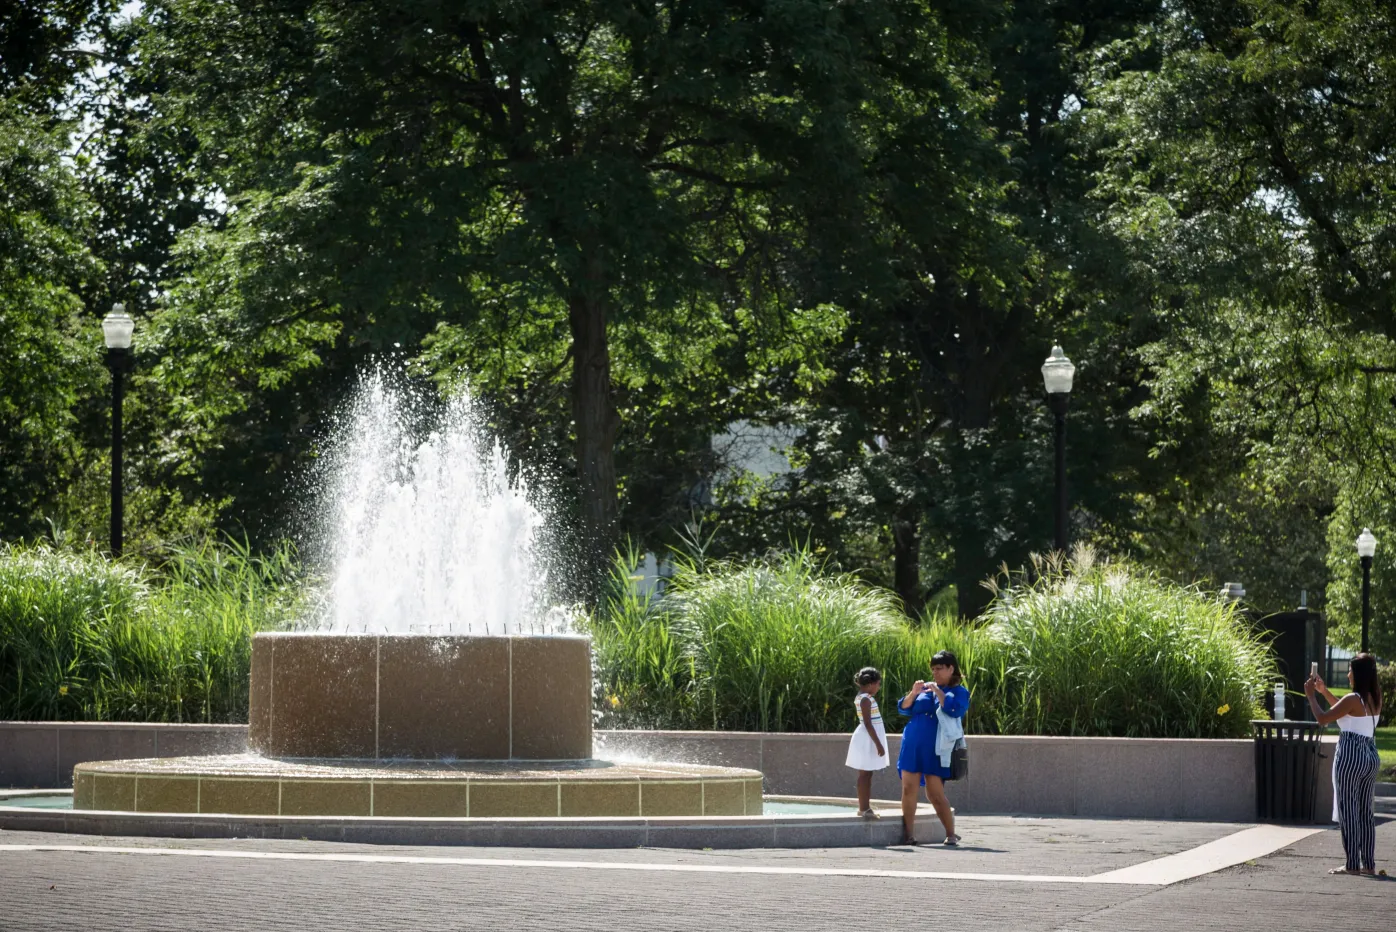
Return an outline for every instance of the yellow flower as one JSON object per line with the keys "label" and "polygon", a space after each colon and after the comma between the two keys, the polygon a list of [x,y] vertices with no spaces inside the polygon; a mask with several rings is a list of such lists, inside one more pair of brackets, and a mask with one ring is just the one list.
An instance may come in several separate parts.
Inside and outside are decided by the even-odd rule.
{"label": "yellow flower", "polygon": [[618,697],[614,695],[608,696],[608,701],[612,709],[618,708],[620,704],[620,701]]}
{"label": "yellow flower", "polygon": [[68,688],[67,685],[61,685],[58,690],[60,696],[66,696],[68,692]]}
{"label": "yellow flower", "polygon": [[1225,714],[1231,710],[1229,704],[1222,704],[1217,710],[1217,714],[1220,716]]}

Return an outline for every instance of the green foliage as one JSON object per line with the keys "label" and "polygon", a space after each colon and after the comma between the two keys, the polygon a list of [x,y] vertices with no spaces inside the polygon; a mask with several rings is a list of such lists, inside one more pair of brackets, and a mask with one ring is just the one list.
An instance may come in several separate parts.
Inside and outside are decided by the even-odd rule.
{"label": "green foliage", "polygon": [[7,5],[0,23],[0,94],[23,102],[34,110],[57,109],[75,77],[83,72],[90,63],[88,50],[82,44],[102,29],[119,4],[114,0],[46,0]]}
{"label": "green foliage", "polygon": [[617,559],[607,601],[590,626],[597,649],[604,710],[610,706],[615,719],[626,724],[667,721],[674,727],[770,731],[820,730],[846,717],[850,677],[874,654],[877,640],[906,625],[893,596],[849,577],[824,575],[808,550],[798,548],[789,554],[746,566],[689,559],[680,564],[662,600],[648,600],[630,592],[631,560]]}
{"label": "green foliage", "polygon": [[852,674],[866,664],[883,671],[886,720],[895,728],[895,704],[915,680],[928,677],[930,657],[941,648],[955,651],[972,696],[969,728],[979,733],[1155,737],[1245,737],[1262,691],[1276,673],[1267,646],[1230,607],[1193,588],[1177,587],[1123,565],[1095,564],[1084,551],[1070,569],[1040,561],[1032,578],[1003,588],[981,623],[933,615],[912,627],[890,595],[845,576],[823,574],[806,549],[747,566],[694,560],[681,564],[663,598],[645,599],[631,592],[632,561],[618,559],[608,600],[590,623],[596,647],[602,713],[608,722],[619,726],[751,730],[839,731],[854,726]]}
{"label": "green foliage", "polygon": [[246,722],[251,641],[254,631],[283,628],[294,622],[300,611],[294,556],[287,548],[261,558],[232,542],[225,544],[204,543],[169,549],[159,566],[108,559],[93,551],[61,550],[45,546],[0,545],[0,718],[19,720],[86,720],[191,722]]}
{"label": "green foliage", "polygon": [[1382,712],[1379,724],[1383,726],[1389,726],[1396,722],[1396,661],[1378,666],[1378,677],[1383,697]]}
{"label": "green foliage", "polygon": [[764,731],[814,731],[846,697],[850,672],[861,666],[860,659],[876,653],[872,647],[879,637],[903,624],[893,596],[847,577],[821,575],[809,552],[798,550],[769,562],[742,566],[715,565],[680,570],[665,601],[675,633],[694,663],[694,689],[703,712],[715,728]]}
{"label": "green foliage", "polygon": [[37,532],[44,516],[52,514],[81,449],[79,424],[74,410],[79,398],[100,393],[105,379],[95,354],[101,340],[95,328],[82,326],[80,291],[99,268],[84,242],[89,228],[88,204],[63,156],[67,143],[67,127],[53,127],[8,101],[0,100],[0,241],[0,538]]}
{"label": "green foliage", "polygon": [[[1139,423],[1156,436],[1155,452],[1183,481],[1146,490],[1135,513],[1103,537],[1115,547],[1125,535],[1146,542],[1139,552],[1162,570],[1243,580],[1265,609],[1291,608],[1300,588],[1310,589],[1316,606],[1327,583],[1336,639],[1354,646],[1352,543],[1356,528],[1386,524],[1396,412],[1390,403],[1396,331],[1392,318],[1393,172],[1387,140],[1392,136],[1393,15],[1390,6],[1359,0],[1298,4],[1262,0],[1220,5],[1202,0],[1169,5],[1160,17],[1098,60],[1094,150],[1102,156],[1095,194],[1103,206],[1102,224],[1127,245],[1133,268],[1162,331],[1141,346],[1152,396],[1138,409]],[[1137,68],[1141,51],[1153,61]]]}
{"label": "green foliage", "polygon": [[1273,681],[1277,670],[1267,645],[1229,605],[1195,588],[1181,588],[1123,565],[1097,564],[1088,550],[1081,549],[1069,567],[1038,561],[1030,577],[1002,591],[987,615],[986,635],[999,645],[1004,678],[999,684],[999,730],[1008,734],[1109,735],[1129,737],[1245,737],[1265,686]]}
{"label": "green foliage", "polygon": [[[60,537],[105,538],[107,413],[95,317],[124,299],[140,321],[126,413],[129,541],[149,553],[189,531],[238,530],[266,548],[281,537],[325,429],[357,371],[391,354],[446,392],[469,383],[511,451],[548,476],[594,535],[560,534],[586,550],[619,529],[658,551],[694,506],[722,514],[721,554],[745,559],[799,536],[832,565],[894,590],[913,615],[936,598],[970,617],[986,607],[980,580],[1002,562],[1019,565],[1051,535],[1051,439],[1036,366],[1057,341],[1080,366],[1067,443],[1074,536],[1206,589],[1240,578],[1262,610],[1291,608],[1300,588],[1330,614],[1336,640],[1357,642],[1351,538],[1357,528],[1396,529],[1396,447],[1393,205],[1396,65],[1392,8],[1372,0],[1060,3],[783,0],[542,4],[295,0],[271,4],[33,0],[0,21],[0,539],[33,538],[52,519]],[[734,420],[798,427],[793,476],[735,479],[710,439]],[[1373,644],[1392,652],[1396,577],[1379,550]]]}

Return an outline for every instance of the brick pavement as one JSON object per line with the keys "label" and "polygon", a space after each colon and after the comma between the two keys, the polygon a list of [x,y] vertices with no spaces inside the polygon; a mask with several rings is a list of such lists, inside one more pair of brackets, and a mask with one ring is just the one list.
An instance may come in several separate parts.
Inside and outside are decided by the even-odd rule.
{"label": "brick pavement", "polygon": [[[454,865],[245,860],[60,852],[0,852],[0,931],[42,930],[363,930],[564,929],[645,930],[847,929],[859,925],[932,924],[950,929],[1074,930],[1230,930],[1328,927],[1396,931],[1396,882],[1325,876],[1324,870],[1342,859],[1337,833],[1328,830],[1260,861],[1165,888],[956,880],[620,872]],[[850,865],[896,869],[1090,874],[1098,865],[1118,866],[1215,838],[1216,828],[1194,823],[1142,823],[1077,820],[966,819],[967,834],[982,839],[977,851],[949,852],[942,849],[772,852],[572,851],[419,848],[398,849],[288,842],[171,842],[0,832],[0,844],[166,845],[222,850],[398,853],[599,860],[638,859],[654,863],[778,863],[788,866]],[[1378,860],[1396,856],[1396,821],[1378,827]]]}

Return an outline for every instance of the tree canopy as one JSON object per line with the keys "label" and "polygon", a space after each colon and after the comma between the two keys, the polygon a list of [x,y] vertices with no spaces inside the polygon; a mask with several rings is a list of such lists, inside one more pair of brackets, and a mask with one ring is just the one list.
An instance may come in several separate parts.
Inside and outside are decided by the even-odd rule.
{"label": "tree canopy", "polygon": [[[446,395],[467,387],[489,402],[491,426],[519,461],[554,476],[580,556],[579,594],[596,586],[596,566],[621,538],[662,551],[696,521],[714,530],[710,547],[736,556],[805,541],[834,563],[894,589],[910,610],[941,604],[974,615],[989,597],[978,581],[1050,545],[1052,428],[1037,367],[1058,342],[1079,366],[1067,434],[1072,537],[1121,552],[1183,582],[1242,579],[1260,609],[1290,609],[1303,588],[1353,641],[1356,531],[1368,525],[1385,541],[1396,528],[1390,454],[1396,440],[1395,181],[1396,35],[1391,8],[1368,0],[1015,4],[926,0],[643,0],[361,0],[154,0],[133,13],[111,2],[42,0],[0,17],[0,536],[102,535],[107,424],[95,321],[118,299],[138,316],[127,477],[135,539],[234,529],[267,548],[295,530],[286,521],[332,416],[364,366],[390,364]],[[793,470],[773,477],[743,473],[712,440],[733,423],[778,426]],[[1381,607],[1396,591],[1378,549],[1379,650],[1396,651],[1396,633]]]}

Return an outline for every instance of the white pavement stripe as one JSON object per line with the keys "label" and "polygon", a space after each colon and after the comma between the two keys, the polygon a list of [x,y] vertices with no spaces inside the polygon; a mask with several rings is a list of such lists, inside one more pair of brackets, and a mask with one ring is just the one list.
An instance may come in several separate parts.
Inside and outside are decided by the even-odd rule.
{"label": "white pavement stripe", "polygon": [[49,852],[289,861],[589,870],[828,877],[832,876],[918,880],[955,880],[1047,884],[1104,884],[1165,886],[1263,857],[1323,829],[1265,825],[1249,828],[1190,850],[1121,869],[1090,876],[1032,875],[843,868],[779,867],[759,865],[714,865],[430,856],[240,851],[162,847],[121,847],[94,845],[0,845],[0,853]]}
{"label": "white pavement stripe", "polygon": [[1089,879],[1097,883],[1168,885],[1207,874],[1266,856],[1323,830],[1323,828],[1261,825],[1244,830],[1192,849],[1125,868],[1096,875]]}
{"label": "white pavement stripe", "polygon": [[100,853],[134,855],[350,863],[563,869],[797,876],[835,876],[869,878],[971,880],[1029,883],[1092,883],[1092,877],[1021,875],[842,868],[802,868],[749,865],[705,865],[626,862],[411,856],[389,855],[232,851],[225,850],[87,845],[0,845],[0,854],[11,852],[35,852]]}

